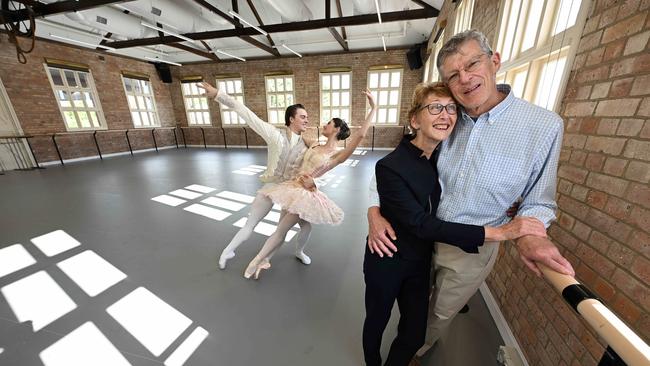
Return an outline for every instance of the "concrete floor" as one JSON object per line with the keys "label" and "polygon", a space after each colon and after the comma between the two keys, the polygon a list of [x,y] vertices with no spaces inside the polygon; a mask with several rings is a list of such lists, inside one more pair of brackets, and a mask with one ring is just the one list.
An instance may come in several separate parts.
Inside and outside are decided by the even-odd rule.
{"label": "concrete floor", "polygon": [[[225,271],[216,268],[218,254],[238,229],[233,224],[247,215],[248,205],[237,211],[219,208],[229,216],[220,221],[183,210],[188,206],[224,191],[253,196],[260,186],[255,165],[266,165],[266,154],[264,149],[172,149],[77,163],[24,172],[9,172],[0,178],[0,365],[71,365],[76,356],[85,365],[161,365],[199,327],[209,333],[197,348],[189,347],[187,365],[362,365],[361,329],[364,316],[362,264],[366,231],[367,187],[375,162],[388,151],[376,151],[352,156],[348,166],[340,166],[331,172],[323,189],[347,214],[341,227],[315,226],[307,250],[314,263],[306,267],[293,257],[293,243],[286,244],[274,257],[273,266],[259,281],[245,280],[241,272],[267,237],[257,233],[240,248]],[[423,361],[423,365],[496,365],[497,349],[503,342],[479,294],[470,300],[471,312],[457,316],[448,334]],[[123,279],[105,280],[99,293],[92,296],[58,264],[87,251],[92,252],[127,276]],[[31,239],[59,230],[78,241],[76,246],[48,255]],[[150,199],[195,184],[216,189],[173,207]],[[11,266],[21,267],[9,273],[3,273],[2,262],[11,248],[24,248],[20,257],[26,261],[22,267],[13,258]],[[384,338],[384,353],[394,336],[397,316],[393,316]],[[44,320],[40,318],[67,297],[69,307]],[[91,265],[85,279],[98,279],[106,266]],[[126,303],[138,294],[144,302],[142,309]],[[131,318],[114,315],[115,303],[123,304],[122,309]],[[44,287],[27,287],[27,281]],[[19,321],[35,318],[34,324]]]}

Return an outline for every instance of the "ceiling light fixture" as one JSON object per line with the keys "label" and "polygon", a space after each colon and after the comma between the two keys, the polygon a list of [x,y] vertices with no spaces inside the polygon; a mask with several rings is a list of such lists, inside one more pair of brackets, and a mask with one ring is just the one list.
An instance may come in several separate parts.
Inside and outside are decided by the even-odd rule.
{"label": "ceiling light fixture", "polygon": [[151,29],[156,30],[175,37],[189,42],[196,43],[196,41],[187,37],[171,31],[143,22],[141,22],[141,25]]}
{"label": "ceiling light fixture", "polygon": [[221,50],[218,49],[213,52],[215,52],[229,57],[237,59],[241,61],[246,61],[246,59],[231,54]]}
{"label": "ceiling light fixture", "polygon": [[280,45],[287,50],[291,52],[301,58],[304,57],[301,54],[295,51],[284,44]]}
{"label": "ceiling light fixture", "polygon": [[182,66],[182,64],[170,61],[165,60],[163,59],[146,56],[145,55],[145,59],[157,62],[160,62],[176,66]]}
{"label": "ceiling light fixture", "polygon": [[381,15],[379,7],[378,0],[375,0],[376,11],[377,13],[379,24],[383,23],[382,22]]}
{"label": "ceiling light fixture", "polygon": [[383,35],[381,36],[383,47],[384,53],[386,50],[386,45],[385,38]]}
{"label": "ceiling light fixture", "polygon": [[106,46],[99,44],[95,44],[87,42],[77,40],[62,36],[57,35],[50,33],[50,37],[66,41],[75,43],[92,47],[96,48],[100,48],[112,51],[115,51],[115,48]]}
{"label": "ceiling light fixture", "polygon": [[257,26],[256,26],[248,21],[242,17],[237,13],[229,9],[228,14],[229,14],[234,17],[240,20],[240,21],[253,28],[263,35],[267,37],[268,33]]}

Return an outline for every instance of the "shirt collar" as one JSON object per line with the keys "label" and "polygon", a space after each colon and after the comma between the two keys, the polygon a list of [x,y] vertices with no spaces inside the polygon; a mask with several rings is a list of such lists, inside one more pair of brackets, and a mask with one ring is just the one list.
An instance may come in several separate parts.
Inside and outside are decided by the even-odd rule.
{"label": "shirt collar", "polygon": [[[515,97],[509,84],[497,84],[497,90],[501,93],[506,94],[506,97],[489,111],[479,116],[479,118],[485,115],[491,120],[498,117],[503,111],[507,110],[512,103],[514,101]],[[464,108],[461,108],[462,118],[463,121],[471,121],[472,117],[468,114],[466,112]]]}
{"label": "shirt collar", "polygon": [[[401,144],[405,146],[405,147],[411,156],[412,155],[416,157],[424,157],[426,160],[426,156],[422,150],[412,143],[410,142],[416,137],[412,135],[405,135],[400,143]],[[431,159],[433,159],[439,149],[441,144],[438,144],[438,145],[434,150],[431,156]]]}

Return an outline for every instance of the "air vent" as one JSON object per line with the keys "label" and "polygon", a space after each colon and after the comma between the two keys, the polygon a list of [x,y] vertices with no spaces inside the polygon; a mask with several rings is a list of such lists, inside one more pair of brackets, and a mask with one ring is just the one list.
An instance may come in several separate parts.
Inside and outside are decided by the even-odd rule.
{"label": "air vent", "polygon": [[96,17],[96,22],[106,25],[107,23],[107,19],[103,17],[99,16]]}
{"label": "air vent", "polygon": [[161,9],[155,8],[157,7],[152,7],[151,9],[151,13],[157,16],[160,16],[162,12]]}

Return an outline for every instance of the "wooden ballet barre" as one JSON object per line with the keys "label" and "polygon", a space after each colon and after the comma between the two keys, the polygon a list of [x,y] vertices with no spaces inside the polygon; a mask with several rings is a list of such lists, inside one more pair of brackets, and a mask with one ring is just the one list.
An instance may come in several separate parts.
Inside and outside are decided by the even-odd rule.
{"label": "wooden ballet barre", "polygon": [[573,277],[556,272],[539,263],[538,266],[549,283],[564,297],[565,301],[575,309],[596,332],[599,336],[603,338],[615,353],[619,357],[629,366],[645,366],[650,365],[650,348],[645,342],[598,299],[592,292]]}

